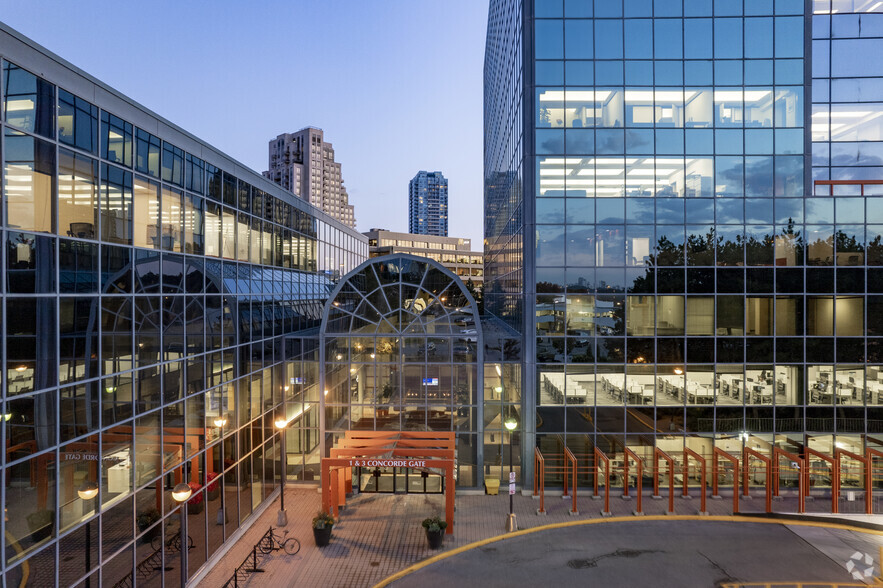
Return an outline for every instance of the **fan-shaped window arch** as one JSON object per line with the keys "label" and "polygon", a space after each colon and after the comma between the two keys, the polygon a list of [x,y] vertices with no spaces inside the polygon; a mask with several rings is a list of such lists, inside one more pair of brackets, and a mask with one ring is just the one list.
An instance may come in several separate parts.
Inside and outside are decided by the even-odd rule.
{"label": "fan-shaped window arch", "polygon": [[[352,429],[383,430],[445,430],[464,435],[460,441],[471,442],[478,428],[478,406],[480,402],[482,350],[479,315],[474,301],[458,277],[433,260],[414,256],[393,254],[368,260],[342,279],[332,292],[326,305],[320,336],[324,355],[323,396],[326,432],[332,433]],[[473,475],[464,475],[458,480],[471,480]]]}

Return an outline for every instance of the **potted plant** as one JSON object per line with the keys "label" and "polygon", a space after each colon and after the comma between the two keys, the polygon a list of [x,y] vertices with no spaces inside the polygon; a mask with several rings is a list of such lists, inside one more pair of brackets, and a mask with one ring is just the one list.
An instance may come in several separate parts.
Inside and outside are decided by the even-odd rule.
{"label": "potted plant", "polygon": [[425,530],[430,549],[438,549],[442,546],[445,530],[448,523],[437,515],[423,520],[422,525]]}
{"label": "potted plant", "polygon": [[54,528],[54,511],[46,509],[40,509],[26,516],[32,540],[36,543],[41,541],[51,536]]}
{"label": "potted plant", "polygon": [[331,514],[320,510],[312,520],[312,525],[315,542],[318,547],[323,547],[329,544],[332,532],[332,528],[335,522]]}
{"label": "potted plant", "polygon": [[206,486],[207,494],[207,499],[211,501],[217,499],[220,495],[220,482],[218,479],[217,481],[218,475],[216,472],[210,472],[206,474],[207,488]]}
{"label": "potted plant", "polygon": [[204,508],[204,499],[203,495],[200,491],[202,487],[198,482],[189,482],[188,484],[192,491],[192,497],[188,500],[187,509],[189,514],[198,514],[202,512]]}
{"label": "potted plant", "polygon": [[148,543],[159,534],[161,527],[155,524],[160,520],[161,516],[157,509],[153,508],[142,512],[139,512],[136,518],[136,523],[140,534],[147,531],[142,539],[143,542]]}

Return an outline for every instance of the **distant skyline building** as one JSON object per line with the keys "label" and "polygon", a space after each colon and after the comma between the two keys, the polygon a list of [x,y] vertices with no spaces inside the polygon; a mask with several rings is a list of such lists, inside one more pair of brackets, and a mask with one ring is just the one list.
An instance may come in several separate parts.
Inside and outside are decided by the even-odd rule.
{"label": "distant skyline building", "polygon": [[341,174],[341,164],[335,161],[334,150],[332,144],[324,140],[324,130],[314,127],[306,127],[296,132],[281,134],[269,142],[269,171],[265,171],[263,175],[348,226],[355,227],[354,208],[348,201],[348,195]]}
{"label": "distant skyline building", "polygon": [[429,172],[421,170],[409,183],[409,232],[413,234],[443,236],[448,236],[448,182],[441,172]]}
{"label": "distant skyline building", "polygon": [[425,235],[395,232],[379,228],[374,228],[362,233],[368,238],[369,250],[369,257],[379,257],[391,254],[408,254],[427,257],[436,261],[459,277],[464,283],[471,279],[476,287],[481,288],[483,284],[483,250],[473,250],[471,239],[456,237]]}

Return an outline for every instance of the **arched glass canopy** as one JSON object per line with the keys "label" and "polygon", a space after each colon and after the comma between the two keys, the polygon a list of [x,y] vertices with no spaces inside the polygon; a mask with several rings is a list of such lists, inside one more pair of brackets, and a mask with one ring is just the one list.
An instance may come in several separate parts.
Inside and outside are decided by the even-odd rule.
{"label": "arched glass canopy", "polygon": [[[453,431],[463,436],[458,442],[475,446],[481,385],[479,379],[482,349],[479,318],[474,301],[458,278],[439,264],[426,258],[396,254],[370,259],[340,281],[326,304],[321,337],[324,354],[324,377],[325,431],[331,435],[351,429]],[[473,450],[460,453],[461,468],[472,461]],[[457,477],[461,484],[472,479],[472,472]]]}

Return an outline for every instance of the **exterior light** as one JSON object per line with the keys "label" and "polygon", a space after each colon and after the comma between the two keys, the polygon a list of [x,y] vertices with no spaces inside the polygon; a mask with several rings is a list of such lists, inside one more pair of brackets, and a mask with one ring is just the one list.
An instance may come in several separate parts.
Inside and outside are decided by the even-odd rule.
{"label": "exterior light", "polygon": [[281,417],[275,421],[275,426],[280,430],[284,429],[288,426],[289,422],[289,421]]}
{"label": "exterior light", "polygon": [[373,360],[375,358],[375,354],[373,353],[371,353],[370,356]]}
{"label": "exterior light", "polygon": [[22,365],[17,366],[15,369],[15,371],[19,372],[23,372],[27,370],[27,366],[22,364]]}
{"label": "exterior light", "polygon": [[684,373],[682,368],[678,367],[677,367],[673,370],[676,375],[681,375]]}
{"label": "exterior light", "polygon": [[114,393],[117,389],[115,386],[107,386],[106,388],[106,392],[110,394]]}
{"label": "exterior light", "polygon": [[181,503],[185,502],[190,498],[192,494],[192,490],[190,486],[186,482],[181,482],[175,486],[172,492],[172,497],[176,502]]}
{"label": "exterior light", "polygon": [[513,496],[515,492],[515,474],[513,470],[513,432],[516,428],[518,423],[514,415],[510,415],[503,423],[509,434],[509,513],[507,518],[506,529],[507,532],[512,532],[517,530],[516,516],[514,512]]}
{"label": "exterior light", "polygon": [[322,395],[327,396],[328,392],[327,388]]}
{"label": "exterior light", "polygon": [[98,485],[93,481],[85,481],[80,487],[77,492],[79,497],[83,500],[90,500],[96,497],[99,491]]}
{"label": "exterior light", "polygon": [[219,416],[214,419],[214,424],[216,427],[221,428],[225,426],[227,422],[227,419],[223,416]]}
{"label": "exterior light", "polygon": [[12,413],[5,413],[3,416],[4,421],[8,421],[7,422],[12,418]]}
{"label": "exterior light", "polygon": [[342,359],[342,355],[337,353],[336,358],[338,361]]}

